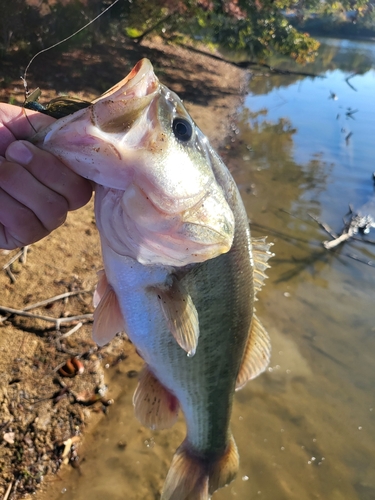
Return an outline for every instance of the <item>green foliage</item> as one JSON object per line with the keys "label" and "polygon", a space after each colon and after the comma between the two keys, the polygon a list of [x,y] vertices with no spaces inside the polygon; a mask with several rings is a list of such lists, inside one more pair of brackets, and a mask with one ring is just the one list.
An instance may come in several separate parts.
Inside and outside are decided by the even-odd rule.
{"label": "green foliage", "polygon": [[17,44],[24,46],[31,46],[37,40],[39,31],[39,10],[27,4],[26,0],[15,0],[11,1],[5,0],[0,0],[0,54],[3,55]]}
{"label": "green foliage", "polygon": [[307,34],[298,32],[281,14],[275,11],[271,13],[266,17],[258,14],[236,20],[223,16],[218,16],[211,35],[217,43],[228,49],[245,53],[253,59],[263,60],[269,57],[272,53],[277,52],[289,56],[300,63],[304,63],[309,62],[314,59],[319,43]]}
{"label": "green foliage", "polygon": [[[186,40],[201,40],[209,44],[214,44],[233,51],[240,51],[254,60],[263,60],[277,53],[285,55],[302,64],[312,61],[319,46],[318,42],[303,31],[304,24],[292,24],[285,17],[285,12],[292,10],[296,15],[297,21],[301,22],[310,17],[312,12],[319,13],[329,25],[349,8],[354,13],[357,24],[363,24],[370,30],[375,18],[375,0],[327,0],[323,3],[319,0],[153,0],[125,0],[116,4],[114,8],[88,28],[59,48],[65,51],[69,45],[81,47],[98,38],[105,40],[105,36],[115,36],[118,31],[140,42],[147,36],[158,34],[171,41]],[[0,0],[0,56],[15,50],[23,50],[32,55],[36,52],[53,44],[67,37],[101,12],[110,4],[113,0],[57,0],[53,2],[42,0],[37,7],[29,5],[28,0]]]}

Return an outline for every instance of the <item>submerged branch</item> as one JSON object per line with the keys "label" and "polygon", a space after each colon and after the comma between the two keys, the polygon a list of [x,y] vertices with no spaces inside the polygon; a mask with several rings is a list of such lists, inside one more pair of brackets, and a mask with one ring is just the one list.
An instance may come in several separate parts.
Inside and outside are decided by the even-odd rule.
{"label": "submerged branch", "polygon": [[367,260],[361,258],[354,254],[348,254],[350,253],[346,254],[348,257],[356,261],[369,266],[371,267],[375,267],[375,262],[372,260],[371,259]]}
{"label": "submerged branch", "polygon": [[328,224],[324,223],[317,218],[317,217],[310,213],[308,213],[309,217],[315,221],[323,230],[333,238],[335,239],[338,237],[336,233],[332,230]]}
{"label": "submerged branch", "polygon": [[349,78],[350,79],[357,75],[357,73],[354,73],[350,75],[346,78],[345,79],[346,82],[352,90],[357,91],[357,89],[349,82]]}
{"label": "submerged branch", "polygon": [[329,250],[336,247],[337,246],[341,243],[348,240],[353,235],[349,232],[343,232],[340,236],[332,240],[323,242],[323,246],[328,250]]}

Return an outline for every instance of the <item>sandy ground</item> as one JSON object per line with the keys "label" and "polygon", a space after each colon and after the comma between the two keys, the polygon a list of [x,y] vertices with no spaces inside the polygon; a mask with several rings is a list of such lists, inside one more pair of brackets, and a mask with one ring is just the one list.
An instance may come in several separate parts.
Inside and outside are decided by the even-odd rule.
{"label": "sandy ground", "polygon": [[[30,312],[32,318],[0,310],[0,496],[14,500],[47,485],[63,464],[79,467],[79,445],[116,401],[116,388],[111,386],[111,374],[119,364],[130,379],[136,376],[141,364],[130,343],[119,335],[108,347],[98,349],[91,339],[91,315],[81,320],[74,317],[93,314],[92,297],[101,263],[99,236],[96,230],[92,200],[86,207],[69,215],[65,224],[42,241],[29,248],[26,260],[15,252],[0,251],[0,284],[2,292],[0,306]],[[41,87],[42,102],[63,93],[89,99],[96,97],[125,76],[137,60],[146,56],[151,60],[161,81],[179,94],[196,122],[216,147],[222,144],[232,129],[236,107],[240,102],[247,75],[242,70],[186,49],[163,45],[158,39],[139,46],[117,39],[106,46],[100,45],[59,55],[48,53],[37,59],[30,70],[28,82],[30,88]],[[0,94],[0,101],[23,104],[23,87],[17,77],[23,69],[4,63],[0,73],[8,75]],[[62,294],[71,294],[64,298],[34,307],[40,302]],[[42,319],[35,316],[54,318],[75,318],[65,323]],[[84,370],[81,375],[77,371],[82,365]]]}

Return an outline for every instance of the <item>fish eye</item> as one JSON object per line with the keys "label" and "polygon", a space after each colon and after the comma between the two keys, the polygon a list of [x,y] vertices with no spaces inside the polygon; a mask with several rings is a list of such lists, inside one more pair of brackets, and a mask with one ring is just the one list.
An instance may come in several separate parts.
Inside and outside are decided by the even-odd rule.
{"label": "fish eye", "polygon": [[173,126],[172,124],[174,134],[177,139],[183,142],[186,142],[190,140],[193,134],[193,129],[191,123],[187,120],[183,118],[175,118],[173,121]]}

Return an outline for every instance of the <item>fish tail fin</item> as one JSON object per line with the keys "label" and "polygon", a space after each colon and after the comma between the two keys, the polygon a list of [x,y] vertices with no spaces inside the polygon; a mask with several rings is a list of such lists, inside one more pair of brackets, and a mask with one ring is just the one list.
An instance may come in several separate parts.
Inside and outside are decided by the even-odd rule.
{"label": "fish tail fin", "polygon": [[236,445],[231,435],[227,448],[224,453],[213,461],[202,457],[193,452],[186,439],[177,450],[173,458],[163,489],[161,496],[161,500],[209,500],[214,492],[218,489],[230,483],[235,477],[237,473],[239,465],[239,457]]}

